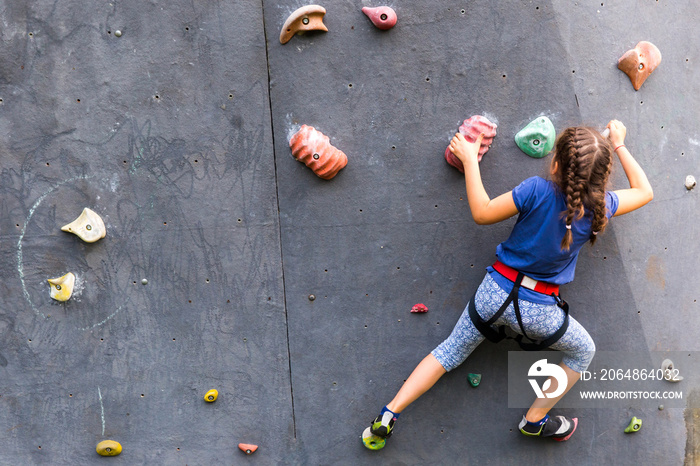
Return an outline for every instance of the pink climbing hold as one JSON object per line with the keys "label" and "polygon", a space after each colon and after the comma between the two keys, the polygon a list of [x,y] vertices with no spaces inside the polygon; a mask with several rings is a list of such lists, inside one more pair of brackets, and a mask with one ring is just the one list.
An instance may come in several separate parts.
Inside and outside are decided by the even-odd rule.
{"label": "pink climbing hold", "polygon": [[423,313],[428,312],[428,307],[421,303],[418,303],[413,306],[411,310],[412,313]]}
{"label": "pink climbing hold", "polygon": [[363,7],[362,11],[378,29],[387,30],[395,26],[397,19],[397,14],[391,7],[385,6],[378,7]]}
{"label": "pink climbing hold", "polygon": [[[488,150],[496,134],[497,125],[488,120],[485,116],[475,115],[465,120],[458,130],[465,138],[468,142],[473,143],[478,138],[479,134],[484,133],[479,151],[478,160],[480,162],[483,156]],[[456,168],[464,174],[464,168],[462,162],[449,150],[449,145],[445,152],[445,158],[448,163]]]}

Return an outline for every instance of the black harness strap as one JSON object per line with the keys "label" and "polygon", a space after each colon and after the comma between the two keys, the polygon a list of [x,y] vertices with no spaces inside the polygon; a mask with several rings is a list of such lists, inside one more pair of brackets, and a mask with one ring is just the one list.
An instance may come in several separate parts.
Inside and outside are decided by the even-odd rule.
{"label": "black harness strap", "polygon": [[[539,342],[527,336],[522,320],[518,302],[518,294],[524,275],[519,272],[509,295],[496,313],[487,321],[483,320],[476,310],[473,296],[470,300],[468,306],[469,315],[472,322],[482,335],[490,341],[496,343],[506,338],[515,339],[522,349],[529,351],[543,350],[549,347],[555,343],[566,333],[569,323],[569,305],[558,296],[553,295],[557,301],[557,305],[564,311],[565,317],[561,327],[551,336]],[[500,318],[509,306],[512,301],[516,318],[522,333],[513,338],[508,336],[505,331],[505,324],[495,328],[491,325]],[[523,338],[531,341],[529,342],[523,341]]]}

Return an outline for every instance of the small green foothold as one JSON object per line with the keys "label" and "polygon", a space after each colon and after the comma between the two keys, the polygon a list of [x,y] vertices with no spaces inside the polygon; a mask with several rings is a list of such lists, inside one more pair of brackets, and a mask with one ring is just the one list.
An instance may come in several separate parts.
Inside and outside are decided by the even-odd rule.
{"label": "small green foothold", "polygon": [[120,30],[116,30],[115,32],[115,36],[117,37],[121,37],[122,33]]}
{"label": "small green foothold", "polygon": [[659,410],[663,410],[664,409],[664,405],[662,404],[660,404],[658,408]]}
{"label": "small green foothold", "polygon": [[468,376],[468,380],[471,386],[476,388],[480,383],[481,379],[481,374],[477,374],[469,373]]}
{"label": "small green foothold", "polygon": [[640,430],[642,425],[642,420],[636,417],[633,417],[630,422],[628,426],[625,428],[624,432],[627,433],[631,433],[636,432]]}
{"label": "small green foothold", "polygon": [[143,285],[147,285],[148,284],[148,280],[144,278],[144,279],[141,280],[141,282]]}
{"label": "small green foothold", "polygon": [[553,149],[555,141],[556,135],[554,126],[548,117],[544,116],[540,116],[531,122],[525,127],[518,132],[515,136],[515,142],[522,151],[533,158],[541,158],[547,155]]}

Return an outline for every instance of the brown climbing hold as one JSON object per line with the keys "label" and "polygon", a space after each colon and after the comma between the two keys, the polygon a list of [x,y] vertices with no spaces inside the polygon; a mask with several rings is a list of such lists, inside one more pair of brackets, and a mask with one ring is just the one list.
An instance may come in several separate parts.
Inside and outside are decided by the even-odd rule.
{"label": "brown climbing hold", "polygon": [[296,33],[314,30],[325,31],[329,31],[323,22],[323,18],[326,12],[325,8],[319,5],[307,5],[296,10],[288,17],[283,26],[280,35],[280,44],[286,44]]}
{"label": "brown climbing hold", "polygon": [[347,165],[347,155],[329,143],[329,138],[311,126],[302,125],[301,129],[291,137],[289,144],[293,155],[298,161],[302,162],[314,172],[318,176],[323,179],[328,180],[334,177],[343,168]]}
{"label": "brown climbing hold", "polygon": [[367,7],[363,7],[362,11],[379,30],[388,30],[395,26],[397,19],[397,13],[390,7],[386,6],[374,7],[376,8]]}
{"label": "brown climbing hold", "polygon": [[[463,121],[458,131],[463,135],[468,142],[474,143],[480,134],[485,133],[479,150],[478,161],[480,162],[483,156],[488,150],[496,134],[497,125],[489,120],[485,117],[480,115],[475,115]],[[462,162],[449,150],[449,145],[445,152],[445,158],[448,163],[456,168],[464,174],[464,168]]]}
{"label": "brown climbing hold", "polygon": [[238,445],[239,449],[240,449],[248,455],[250,455],[255,452],[258,448],[258,446],[253,444],[249,444],[239,443]]}
{"label": "brown climbing hold", "polygon": [[639,90],[644,82],[660,63],[662,58],[659,49],[652,43],[645,41],[641,41],[634,48],[627,51],[618,61],[618,68],[628,75],[635,90]]}

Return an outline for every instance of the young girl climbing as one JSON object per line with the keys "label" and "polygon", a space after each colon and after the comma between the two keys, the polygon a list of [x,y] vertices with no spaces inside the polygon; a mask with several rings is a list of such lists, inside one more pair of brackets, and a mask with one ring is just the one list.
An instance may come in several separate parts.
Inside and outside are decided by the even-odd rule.
{"label": "young girl climbing", "polygon": [[[490,200],[483,186],[477,156],[483,134],[473,143],[468,143],[459,132],[451,139],[450,150],[463,162],[468,201],[473,218],[477,224],[494,224],[518,214],[517,221],[508,239],[497,246],[495,264],[490,266],[474,297],[462,314],[449,337],[420,362],[392,400],[385,406],[363,435],[363,441],[368,448],[374,449],[391,435],[400,413],[435,384],[442,375],[460,365],[485,338],[477,326],[488,334],[506,325],[523,337],[563,352],[562,368],[569,379],[565,390],[559,397],[536,399],[519,424],[520,431],[525,435],[547,437],[560,441],[570,438],[577,426],[577,420],[561,416],[549,417],[548,412],[578,380],[581,372],[587,368],[595,352],[595,345],[587,331],[572,317],[568,317],[568,309],[558,296],[558,286],[572,281],[579,252],[585,242],[593,243],[605,229],[610,217],[622,215],[639,208],[653,200],[653,191],[643,170],[624,145],[626,128],[619,120],[608,122],[609,140],[593,129],[584,127],[569,127],[558,136],[550,168],[552,182],[536,176],[528,178],[511,191]],[[613,162],[613,154],[617,154],[631,188],[612,191],[605,190]],[[553,393],[557,388],[556,379],[552,378],[547,393]]]}

